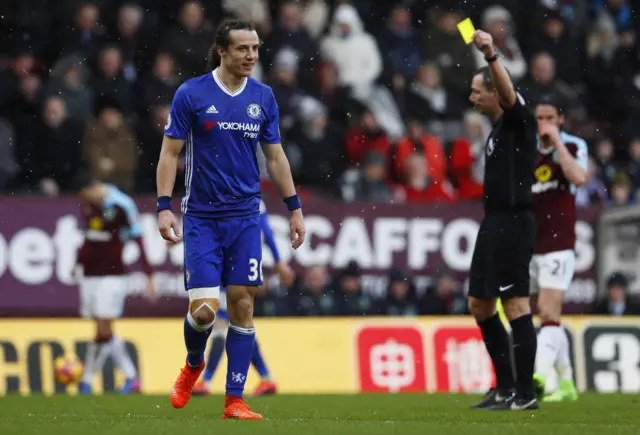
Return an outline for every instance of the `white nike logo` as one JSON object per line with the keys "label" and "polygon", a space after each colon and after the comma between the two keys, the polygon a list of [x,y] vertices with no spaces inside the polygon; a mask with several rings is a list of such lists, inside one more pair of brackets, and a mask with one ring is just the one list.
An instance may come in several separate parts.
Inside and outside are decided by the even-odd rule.
{"label": "white nike logo", "polygon": [[510,285],[502,287],[504,286],[500,286],[499,288],[499,291],[505,291],[513,287],[515,285],[513,284]]}
{"label": "white nike logo", "polygon": [[515,403],[515,401],[511,403],[510,408],[512,410],[523,410],[527,408],[536,402],[537,398],[536,400],[535,398],[530,401],[522,405],[519,405]]}

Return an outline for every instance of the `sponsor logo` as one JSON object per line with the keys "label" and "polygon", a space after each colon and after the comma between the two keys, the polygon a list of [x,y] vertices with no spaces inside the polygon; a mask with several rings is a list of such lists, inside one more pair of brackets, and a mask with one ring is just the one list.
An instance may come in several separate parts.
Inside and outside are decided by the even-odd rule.
{"label": "sponsor logo", "polygon": [[547,183],[538,182],[532,185],[532,193],[537,194],[543,193],[547,191],[552,190],[558,189],[558,188],[560,184],[558,180],[552,180],[554,181],[546,182]]}
{"label": "sponsor logo", "polygon": [[535,170],[535,176],[538,181],[544,183],[550,180],[553,174],[553,172],[551,168],[547,165],[542,165]]}
{"label": "sponsor logo", "polygon": [[217,114],[218,112],[218,111],[214,105],[212,105],[207,109],[206,113],[209,114]]}
{"label": "sponsor logo", "polygon": [[426,385],[423,339],[421,330],[415,327],[365,327],[358,332],[356,340],[359,378],[361,392],[407,392],[425,391]]}
{"label": "sponsor logo", "polygon": [[171,127],[172,123],[172,119],[170,114],[168,114],[165,124],[165,130],[167,130]]}
{"label": "sponsor logo", "polygon": [[603,393],[640,393],[640,328],[633,326],[590,326],[585,329],[583,334],[585,358],[585,366],[587,382],[587,389]]}
{"label": "sponsor logo", "polygon": [[436,391],[440,392],[465,393],[484,393],[495,385],[495,377],[491,360],[486,350],[479,328],[475,326],[443,326],[436,329],[433,336],[436,377]]}
{"label": "sponsor logo", "polygon": [[257,104],[253,103],[247,106],[247,113],[251,118],[256,119],[260,118],[262,112],[261,107]]}
{"label": "sponsor logo", "polygon": [[[84,360],[89,342],[84,340],[65,342],[34,337],[25,342],[20,338],[16,340],[10,339],[0,340],[0,395],[11,393],[49,394],[56,393],[64,393],[76,387],[68,387],[56,381],[53,375],[55,359],[66,354],[74,353]],[[96,374],[101,382],[94,384],[100,392],[114,392],[124,382],[124,378],[116,371],[111,358],[108,358],[101,372]],[[131,342],[126,342],[126,349],[139,372],[139,351]]]}

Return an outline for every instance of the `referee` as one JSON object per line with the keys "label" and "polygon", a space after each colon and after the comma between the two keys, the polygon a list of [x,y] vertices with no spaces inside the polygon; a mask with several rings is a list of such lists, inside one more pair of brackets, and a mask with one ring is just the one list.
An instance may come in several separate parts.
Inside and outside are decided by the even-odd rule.
{"label": "referee", "polygon": [[[529,268],[535,241],[535,221],[531,211],[533,178],[537,148],[537,124],[534,115],[527,107],[523,99],[515,90],[508,73],[498,58],[491,35],[482,31],[476,31],[472,42],[482,51],[488,64],[473,77],[470,98],[476,110],[492,119],[493,127],[485,146],[484,204],[485,216],[480,226],[471,263],[469,289],[469,309],[480,328],[496,374],[497,384],[475,408],[494,410],[531,410],[539,407],[533,388],[533,374],[537,343],[529,302]],[[513,351],[516,379],[512,368],[509,337],[496,311],[496,300],[501,299],[512,330]]]}

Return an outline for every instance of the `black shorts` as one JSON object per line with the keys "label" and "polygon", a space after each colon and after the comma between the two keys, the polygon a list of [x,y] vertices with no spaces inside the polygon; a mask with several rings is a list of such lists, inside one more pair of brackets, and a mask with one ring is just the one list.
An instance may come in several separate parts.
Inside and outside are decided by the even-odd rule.
{"label": "black shorts", "polygon": [[481,299],[506,299],[529,296],[529,266],[533,253],[536,234],[536,228],[534,216],[530,211],[498,213],[486,215],[481,224],[476,242],[471,265],[469,283],[469,296]]}

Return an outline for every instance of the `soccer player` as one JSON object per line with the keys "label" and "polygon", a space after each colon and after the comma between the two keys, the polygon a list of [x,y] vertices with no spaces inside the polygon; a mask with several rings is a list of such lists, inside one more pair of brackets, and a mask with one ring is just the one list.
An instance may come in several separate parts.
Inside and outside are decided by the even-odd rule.
{"label": "soccer player", "polygon": [[[470,267],[469,308],[479,327],[496,373],[497,388],[493,389],[474,407],[495,410],[530,410],[539,408],[533,385],[533,375],[536,350],[536,333],[532,320],[529,297],[529,268],[535,240],[535,222],[532,210],[532,186],[536,155],[536,119],[514,87],[507,71],[500,62],[490,34],[479,30],[473,36],[474,44],[484,55],[489,65],[473,76],[470,99],[478,111],[487,115],[494,124],[485,146],[484,205],[485,214],[479,230]],[[512,329],[516,381],[513,376],[508,334],[496,310],[496,301],[499,297]]]}
{"label": "soccer player", "polygon": [[540,397],[544,394],[548,377],[555,368],[559,381],[557,390],[544,398],[544,401],[575,401],[579,397],[574,383],[567,335],[560,322],[564,295],[568,289],[573,278],[575,262],[575,233],[576,215],[575,194],[577,187],[583,185],[587,179],[588,152],[586,141],[561,130],[564,120],[563,112],[560,106],[549,97],[537,103],[536,110],[539,137],[537,161],[533,189],[533,209],[537,224],[537,235],[534,253],[530,267],[532,293],[538,292],[537,305],[541,322],[538,340],[534,380]]}
{"label": "soccer player", "polygon": [[127,271],[122,259],[123,248],[126,241],[131,240],[136,242],[140,250],[140,257],[144,270],[149,276],[146,294],[151,301],[156,297],[152,271],[145,253],[141,230],[138,220],[138,211],[132,199],[112,185],[93,180],[87,173],[81,173],[78,182],[79,195],[82,201],[82,211],[86,224],[84,244],[79,251],[77,263],[83,268],[80,283],[80,308],[82,317],[95,319],[96,327],[96,334],[94,342],[88,345],[84,363],[84,370],[79,389],[80,394],[91,394],[91,383],[95,372],[100,372],[109,354],[113,357],[116,365],[125,375],[126,380],[120,391],[124,394],[141,391],[136,369],[126,349],[124,340],[113,332],[113,320],[122,317],[127,287],[126,275]]}
{"label": "soccer player", "polygon": [[255,331],[252,317],[254,296],[258,286],[262,285],[262,255],[259,210],[261,198],[257,148],[259,141],[265,154],[268,172],[281,192],[290,213],[290,238],[294,250],[303,244],[305,232],[301,204],[292,179],[289,163],[282,147],[279,131],[279,111],[271,88],[250,78],[257,59],[260,42],[256,32],[250,23],[236,20],[223,23],[218,30],[210,54],[216,54],[220,62],[218,67],[206,74],[184,82],[176,92],[166,124],[157,173],[158,203],[158,225],[163,238],[177,244],[182,236],[176,219],[171,210],[171,197],[174,186],[179,152],[186,143],[185,164],[186,169],[185,194],[182,201],[185,259],[184,265],[185,287],[189,293],[189,308],[184,323],[184,338],[187,351],[187,360],[171,391],[171,403],[176,408],[183,408],[190,399],[193,387],[204,368],[204,351],[218,310],[221,286],[225,286],[229,319],[226,347],[228,365],[223,418],[240,419],[262,419],[261,415],[252,411],[243,400],[244,387],[254,347]]}
{"label": "soccer player", "polygon": [[[202,378],[193,388],[193,395],[210,395],[210,385],[224,350],[229,319],[226,309],[226,296],[223,290],[220,300],[220,308],[217,314],[217,318],[213,328],[211,344],[205,369]],[[290,267],[280,259],[280,255],[275,241],[264,202],[261,202],[260,213],[260,223],[265,240],[271,251],[275,262],[275,267],[283,283],[288,287],[293,283],[294,275]],[[254,345],[251,363],[261,377],[261,381],[253,395],[258,396],[276,394],[277,386],[271,376],[266,364],[258,343],[257,338]]]}

